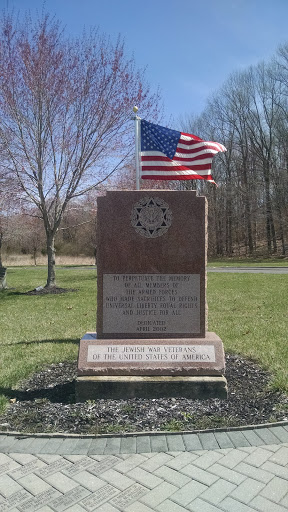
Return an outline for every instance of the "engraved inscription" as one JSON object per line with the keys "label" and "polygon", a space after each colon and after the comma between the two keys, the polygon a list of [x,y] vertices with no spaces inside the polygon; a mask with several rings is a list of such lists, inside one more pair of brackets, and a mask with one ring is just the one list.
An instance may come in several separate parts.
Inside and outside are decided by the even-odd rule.
{"label": "engraved inscription", "polygon": [[83,499],[89,495],[90,493],[88,490],[80,486],[78,486],[65,494],[61,496],[60,496],[54,500],[49,504],[53,510],[56,510],[57,512],[61,512],[65,510],[72,505]]}
{"label": "engraved inscription", "polygon": [[113,456],[108,456],[108,457],[94,464],[89,468],[89,472],[95,475],[101,474],[102,473],[113,467],[116,463],[119,463],[119,459]]}
{"label": "engraved inscription", "polygon": [[66,475],[71,476],[75,475],[81,471],[85,470],[90,467],[96,464],[94,460],[87,457],[83,457],[83,458],[75,462],[69,467],[63,471],[62,472]]}
{"label": "engraved inscription", "polygon": [[168,230],[172,222],[172,213],[167,203],[158,197],[150,197],[146,196],[134,205],[131,214],[131,224],[139,235],[148,238],[155,238],[164,235]]}
{"label": "engraved inscription", "polygon": [[47,505],[55,496],[59,496],[60,492],[52,488],[42,492],[36,496],[32,498],[17,506],[20,511],[21,512],[33,512],[43,506]]}
{"label": "engraved inscription", "polygon": [[44,467],[39,470],[36,474],[42,477],[46,477],[54,473],[62,470],[67,468],[68,467],[72,466],[72,463],[66,460],[62,459],[59,459]]}
{"label": "engraved inscription", "polygon": [[3,502],[1,502],[0,505],[0,512],[5,512],[9,510],[10,507],[11,509],[11,507],[7,501]]}
{"label": "engraved inscription", "polygon": [[18,505],[23,501],[28,499],[31,495],[25,490],[21,490],[12,494],[4,501],[0,503],[0,512],[5,512],[12,509],[10,508]]}
{"label": "engraved inscription", "polygon": [[192,363],[215,362],[215,349],[213,345],[191,345],[171,344],[167,345],[153,344],[146,345],[136,344],[131,345],[127,344],[116,344],[110,345],[101,344],[88,346],[87,362],[103,363],[112,362],[116,364],[139,363],[163,363],[167,364],[176,363]]}
{"label": "engraved inscription", "polygon": [[28,463],[19,468],[15,469],[14,470],[10,472],[10,476],[14,479],[17,480],[27,475],[32,472],[40,468],[42,463],[38,460],[36,460]]}
{"label": "engraved inscription", "polygon": [[127,506],[143,497],[150,490],[139,484],[136,483],[132,485],[132,486],[125,490],[115,498],[110,503],[121,510],[124,510]]}
{"label": "engraved inscription", "polygon": [[0,465],[0,476],[3,472],[4,473],[9,470],[11,463],[9,462],[5,463]]}
{"label": "engraved inscription", "polygon": [[108,484],[103,487],[102,487],[95,492],[94,492],[92,496],[89,496],[85,499],[81,501],[80,505],[84,507],[88,512],[95,510],[96,507],[102,504],[112,498],[116,496],[120,491],[109,484]]}
{"label": "engraved inscription", "polygon": [[179,333],[196,334],[200,332],[200,274],[103,274],[103,333],[112,333],[147,334],[157,337],[159,333],[166,335]]}

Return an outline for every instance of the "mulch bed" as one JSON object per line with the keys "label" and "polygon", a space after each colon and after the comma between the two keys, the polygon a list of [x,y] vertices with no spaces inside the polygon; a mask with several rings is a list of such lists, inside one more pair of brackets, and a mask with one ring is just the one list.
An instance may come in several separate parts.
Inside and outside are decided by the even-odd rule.
{"label": "mulch bed", "polygon": [[194,430],[212,428],[251,425],[287,420],[288,412],[288,398],[285,394],[269,389],[270,375],[254,362],[239,356],[227,354],[226,359],[226,376],[228,383],[229,396],[227,400],[212,399],[202,400],[194,400],[183,398],[144,399],[140,398],[121,400],[100,399],[83,403],[75,403],[76,361],[54,364],[25,380],[11,396],[11,404],[0,418],[0,431],[37,432],[54,432],[84,434],[109,433],[115,432],[122,433],[126,432]]}

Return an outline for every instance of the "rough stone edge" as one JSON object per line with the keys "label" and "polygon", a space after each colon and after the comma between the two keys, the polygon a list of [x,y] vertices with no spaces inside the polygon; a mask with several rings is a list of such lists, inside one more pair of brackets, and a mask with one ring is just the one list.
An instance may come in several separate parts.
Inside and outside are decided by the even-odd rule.
{"label": "rough stone edge", "polygon": [[0,431],[0,435],[13,436],[20,439],[32,437],[43,438],[73,438],[77,439],[88,438],[110,438],[114,437],[120,438],[142,436],[150,436],[177,435],[208,433],[227,432],[236,431],[257,430],[282,426],[288,426],[288,420],[284,420],[284,421],[254,425],[249,425],[238,427],[224,427],[212,429],[185,431],[151,431],[135,432],[103,434],[87,434],[57,433],[25,433],[14,431],[4,432],[6,431]]}

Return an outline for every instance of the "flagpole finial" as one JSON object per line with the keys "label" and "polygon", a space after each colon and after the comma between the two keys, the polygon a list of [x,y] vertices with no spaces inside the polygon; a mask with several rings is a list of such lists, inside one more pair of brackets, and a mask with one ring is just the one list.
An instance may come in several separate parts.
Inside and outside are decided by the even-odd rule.
{"label": "flagpole finial", "polygon": [[133,108],[133,112],[136,114],[138,111],[139,110],[137,106],[134,106]]}

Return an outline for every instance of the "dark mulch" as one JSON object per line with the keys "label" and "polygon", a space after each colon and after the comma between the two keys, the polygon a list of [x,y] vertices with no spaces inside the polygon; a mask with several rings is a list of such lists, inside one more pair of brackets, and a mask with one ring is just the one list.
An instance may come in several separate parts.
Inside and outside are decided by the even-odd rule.
{"label": "dark mulch", "polygon": [[86,434],[90,433],[129,432],[171,430],[191,430],[260,424],[275,421],[287,420],[288,412],[288,397],[282,393],[269,389],[270,375],[254,362],[235,355],[227,355],[226,370],[229,392],[228,400],[210,399],[201,401],[182,398],[142,399],[113,400],[103,399],[82,403],[74,403],[75,395],[76,362],[66,362],[52,365],[21,384],[20,388],[14,392],[12,399],[16,400],[0,418],[0,429],[10,431],[35,432],[56,432]]}

